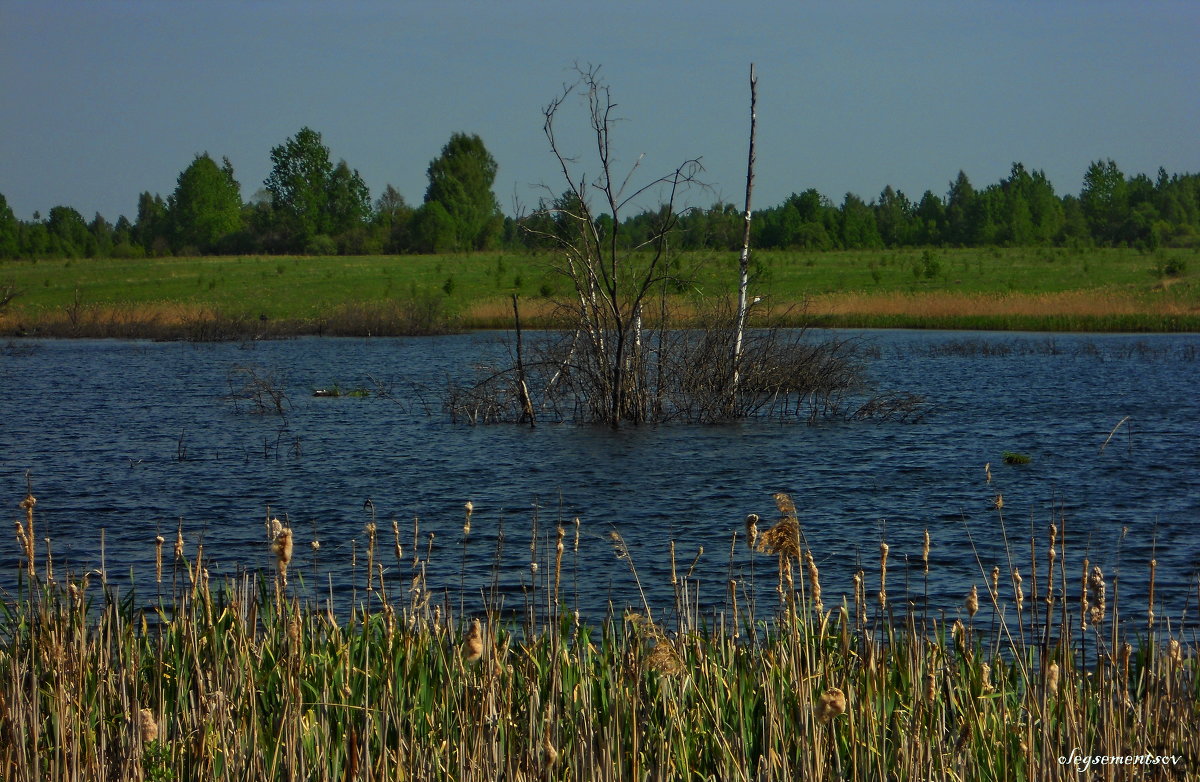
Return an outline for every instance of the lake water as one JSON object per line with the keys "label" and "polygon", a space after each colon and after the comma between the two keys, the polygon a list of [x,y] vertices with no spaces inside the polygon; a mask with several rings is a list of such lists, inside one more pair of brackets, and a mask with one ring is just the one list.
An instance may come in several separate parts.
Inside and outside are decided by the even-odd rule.
{"label": "lake water", "polygon": [[[923,394],[934,408],[920,423],[749,423],[722,426],[672,425],[622,429],[567,425],[473,427],[451,423],[439,408],[446,383],[469,377],[475,362],[499,352],[498,333],[415,339],[317,339],[214,345],[100,341],[16,341],[0,357],[0,500],[15,520],[29,470],[37,499],[37,537],[51,536],[56,575],[100,568],[102,529],[105,567],[115,581],[134,571],[140,596],[153,601],[154,536],[166,536],[168,553],[181,518],[189,558],[201,542],[213,579],[273,566],[263,530],[266,511],[290,520],[298,537],[292,584],[310,597],[345,599],[355,582],[361,595],[369,498],[379,525],[386,579],[393,598],[404,602],[413,572],[413,517],[420,518],[419,551],[432,590],[473,606],[494,581],[507,605],[518,608],[526,598],[534,559],[542,579],[550,569],[555,524],[567,522],[563,602],[590,615],[641,603],[627,563],[615,558],[607,533],[621,533],[652,604],[670,603],[668,545],[674,539],[681,575],[703,547],[695,571],[702,606],[721,608],[730,574],[745,583],[755,558],[761,599],[770,599],[772,560],[729,545],[749,512],[776,519],[772,492],[790,493],[822,574],[827,605],[852,589],[852,574],[862,565],[876,590],[880,540],[889,543],[889,593],[900,598],[907,574],[912,593],[925,593],[919,562],[923,530],[932,534],[930,604],[952,613],[994,563],[1008,572],[1005,532],[1017,567],[1029,578],[1029,535],[1038,535],[1040,556],[1049,523],[1065,528],[1072,590],[1084,551],[1109,576],[1120,573],[1123,610],[1144,610],[1147,562],[1158,556],[1157,594],[1163,614],[1195,616],[1200,540],[1200,335],[1060,335],[866,331],[870,374],[881,388]],[[230,371],[247,366],[276,375],[289,400],[287,416],[258,415],[228,401]],[[393,398],[313,398],[314,388],[374,388],[374,380],[389,386]],[[11,533],[0,547],[0,589],[14,589],[20,553]],[[391,552],[391,519],[400,519],[405,559],[398,563]],[[469,546],[462,547],[463,503],[475,507]],[[1003,451],[1028,453],[1029,465],[1005,465]],[[574,552],[574,517],[580,517],[580,550]],[[1003,524],[991,501],[1004,494]],[[529,551],[535,526],[542,544]]]}

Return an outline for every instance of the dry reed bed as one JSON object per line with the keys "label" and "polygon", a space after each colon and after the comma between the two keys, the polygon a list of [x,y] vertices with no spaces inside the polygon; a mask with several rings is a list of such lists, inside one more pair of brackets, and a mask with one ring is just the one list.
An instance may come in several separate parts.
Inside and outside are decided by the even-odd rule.
{"label": "dry reed bed", "polygon": [[[430,547],[371,523],[357,605],[340,619],[329,606],[299,604],[289,567],[297,541],[284,523],[267,519],[276,572],[220,585],[210,584],[202,549],[189,556],[182,536],[154,541],[157,579],[176,582],[172,601],[146,613],[130,598],[118,600],[103,571],[56,581],[50,542],[37,542],[32,492],[16,525],[22,571],[19,595],[5,597],[0,664],[0,767],[6,780],[150,779],[767,780],[988,780],[1074,778],[1058,758],[1075,754],[1175,756],[1180,764],[1101,769],[1110,778],[1186,779],[1200,772],[1200,684],[1195,643],[1147,606],[1121,621],[1116,586],[1097,569],[1068,567],[1064,537],[1054,526],[1010,572],[986,572],[963,598],[962,619],[951,622],[908,612],[898,621],[890,611],[905,600],[887,581],[889,547],[882,543],[875,573],[858,572],[853,596],[822,595],[819,572],[789,498],[776,494],[781,516],[772,525],[752,514],[731,545],[756,552],[760,578],[778,587],[778,607],[759,617],[748,585],[731,577],[725,611],[704,622],[695,599],[699,586],[669,550],[674,606],[630,612],[595,625],[580,622],[559,597],[579,526],[553,524],[534,547],[532,611],[523,626],[492,612],[469,621],[436,602],[422,575]],[[638,572],[619,533],[610,533],[619,566]],[[473,509],[467,504],[463,533],[470,538]],[[929,538],[920,558],[928,574]]]}
{"label": "dry reed bed", "polygon": [[[1081,290],[1044,293],[962,293],[946,291],[819,294],[801,302],[763,303],[750,314],[753,326],[807,326],[1067,330],[1098,331],[1200,331],[1200,312],[1191,298],[1175,296],[1164,288],[1147,294],[1118,290]],[[512,299],[498,296],[470,301],[460,312],[450,312],[451,303],[434,294],[405,299],[370,302],[350,301],[317,314],[267,320],[242,312],[228,312],[209,305],[172,302],[128,304],[83,304],[48,310],[13,308],[0,314],[0,334],[36,336],[179,339],[202,341],[306,335],[399,336],[447,333],[459,329],[505,329],[513,327]],[[522,325],[528,329],[562,328],[571,321],[553,300],[530,297],[520,302]],[[690,298],[675,296],[663,304],[671,322],[692,322],[705,313]],[[659,312],[647,312],[647,326],[657,326]]]}
{"label": "dry reed bed", "polygon": [[1195,302],[1159,295],[1155,296],[1111,290],[1074,290],[1045,293],[961,293],[949,291],[865,293],[853,292],[819,295],[810,300],[809,312],[814,315],[903,315],[939,318],[958,316],[1103,317],[1118,315],[1141,315],[1172,316],[1197,315]]}

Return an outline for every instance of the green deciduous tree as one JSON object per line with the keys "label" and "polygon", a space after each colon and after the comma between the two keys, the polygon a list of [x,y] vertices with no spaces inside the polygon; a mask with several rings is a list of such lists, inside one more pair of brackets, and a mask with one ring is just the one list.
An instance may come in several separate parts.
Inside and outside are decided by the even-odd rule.
{"label": "green deciduous tree", "polygon": [[425,196],[425,204],[438,203],[453,222],[454,250],[482,249],[491,245],[498,239],[504,223],[492,188],[498,166],[478,135],[461,133],[455,133],[443,148],[440,155],[430,163],[427,172],[429,183]]}
{"label": "green deciduous tree", "polygon": [[412,245],[411,230],[415,210],[409,205],[404,197],[389,183],[375,205],[374,221],[383,235],[385,251],[394,253],[409,251]]}
{"label": "green deciduous tree", "polygon": [[296,244],[303,245],[308,239],[322,233],[328,182],[333,170],[329,149],[322,144],[320,133],[304,126],[295,136],[286,140],[284,144],[272,148],[270,155],[273,165],[272,171],[263,184],[271,196],[273,212],[279,219],[283,229]]}
{"label": "green deciduous tree", "polygon": [[89,237],[87,223],[79,212],[71,207],[59,205],[52,208],[46,222],[46,226],[52,241],[51,251],[56,254],[68,257],[80,257],[85,254]]}
{"label": "green deciduous tree", "polygon": [[1100,243],[1112,244],[1120,240],[1121,226],[1125,219],[1128,207],[1128,194],[1124,175],[1112,159],[1092,162],[1085,174],[1080,199],[1084,214],[1093,238]]}
{"label": "green deciduous tree", "polygon": [[942,200],[930,190],[926,190],[915,210],[914,217],[914,242],[923,245],[937,245],[944,241],[945,237],[946,210]]}
{"label": "green deciduous tree", "polygon": [[[272,213],[278,221],[285,242],[294,248],[317,247],[312,243],[316,237],[349,231],[362,226],[370,215],[370,200],[368,190],[357,170],[352,170],[343,160],[335,167],[330,158],[330,150],[322,143],[321,134],[305,126],[293,137],[271,150],[272,171],[263,184],[271,197]],[[320,247],[328,247],[328,242],[321,242]]]}
{"label": "green deciduous tree", "polygon": [[840,212],[841,222],[841,242],[843,247],[856,249],[881,247],[883,243],[878,230],[874,210],[853,193],[846,193]]}
{"label": "green deciduous tree", "polygon": [[371,203],[368,189],[357,170],[353,170],[341,159],[331,172],[326,188],[327,197],[325,203],[326,219],[325,226],[330,233],[339,234],[363,228],[371,216]]}
{"label": "green deciduous tree", "polygon": [[147,255],[163,255],[169,250],[169,218],[166,204],[158,194],[151,195],[148,191],[139,195],[136,221],[133,230],[133,238],[136,244],[140,245]]}
{"label": "green deciduous tree", "polygon": [[975,191],[966,174],[960,170],[955,180],[951,182],[946,201],[946,224],[945,239],[952,244],[965,245],[971,241],[970,218],[977,196]]}
{"label": "green deciduous tree", "polygon": [[202,153],[178,177],[176,190],[168,199],[168,208],[172,229],[172,246],[177,251],[187,248],[193,251],[207,252],[216,249],[221,240],[240,230],[242,225],[240,186],[234,177],[232,165],[226,157],[221,168],[206,153]]}
{"label": "green deciduous tree", "polygon": [[904,194],[888,185],[881,193],[875,209],[877,226],[880,237],[886,246],[893,247],[908,244],[911,238],[912,228],[911,224],[913,207],[910,201]]}
{"label": "green deciduous tree", "polygon": [[0,194],[0,258],[14,258],[18,256],[19,252],[20,225],[3,194]]}

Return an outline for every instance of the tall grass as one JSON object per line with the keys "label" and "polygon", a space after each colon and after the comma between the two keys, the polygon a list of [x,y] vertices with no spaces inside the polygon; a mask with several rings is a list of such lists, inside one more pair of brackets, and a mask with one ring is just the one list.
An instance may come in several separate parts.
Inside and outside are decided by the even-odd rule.
{"label": "tall grass", "polygon": [[[960,597],[966,612],[952,621],[915,609],[895,579],[887,581],[888,546],[882,543],[877,573],[858,572],[853,596],[821,594],[820,575],[789,497],[776,495],[782,517],[771,526],[754,516],[731,535],[731,561],[751,544],[759,564],[744,577],[731,568],[724,610],[709,614],[700,606],[694,568],[670,555],[671,605],[639,607],[590,624],[570,609],[568,583],[583,576],[570,554],[580,527],[534,520],[525,613],[517,618],[491,608],[474,617],[454,613],[454,599],[438,600],[423,575],[432,550],[414,526],[411,542],[392,524],[394,544],[382,539],[372,519],[366,551],[355,552],[356,598],[339,616],[333,602],[299,602],[300,571],[288,574],[293,538],[285,523],[268,519],[268,540],[279,567],[217,585],[209,582],[203,549],[176,545],[172,597],[145,611],[131,595],[121,598],[103,569],[69,577],[54,572],[50,545],[32,548],[35,503],[30,492],[18,530],[21,587],[4,601],[0,666],[0,766],[6,779],[407,779],[510,780],[757,779],[988,780],[1075,778],[1059,757],[1155,755],[1182,758],[1177,765],[1104,769],[1118,778],[1192,779],[1200,770],[1200,689],[1196,643],[1148,604],[1122,616],[1116,583],[1068,554],[1066,532],[1057,527],[989,572]],[[616,531],[610,536],[616,564],[637,579],[639,569]],[[756,598],[756,578],[775,588],[772,606]],[[462,546],[470,545],[471,508],[467,509]]]}

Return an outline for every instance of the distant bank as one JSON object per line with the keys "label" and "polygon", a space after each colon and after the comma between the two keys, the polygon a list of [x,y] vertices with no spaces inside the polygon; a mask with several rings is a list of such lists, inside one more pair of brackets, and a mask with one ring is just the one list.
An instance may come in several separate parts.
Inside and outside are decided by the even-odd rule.
{"label": "distant bank", "polygon": [[[555,311],[579,301],[567,278],[558,272],[559,257],[549,253],[478,253],[446,255],[342,256],[228,256],[184,258],[0,261],[0,317],[0,336],[102,337],[211,340],[320,335],[417,335],[513,326],[512,295],[517,294],[523,327],[552,327],[560,322]],[[795,326],[1009,330],[1200,332],[1200,252],[1188,249],[1165,250],[1033,248],[946,249],[942,248],[832,252],[758,251],[752,259],[753,322]],[[645,316],[653,323],[665,311],[680,325],[734,294],[737,260],[731,253],[695,252],[680,255],[659,285]]]}

